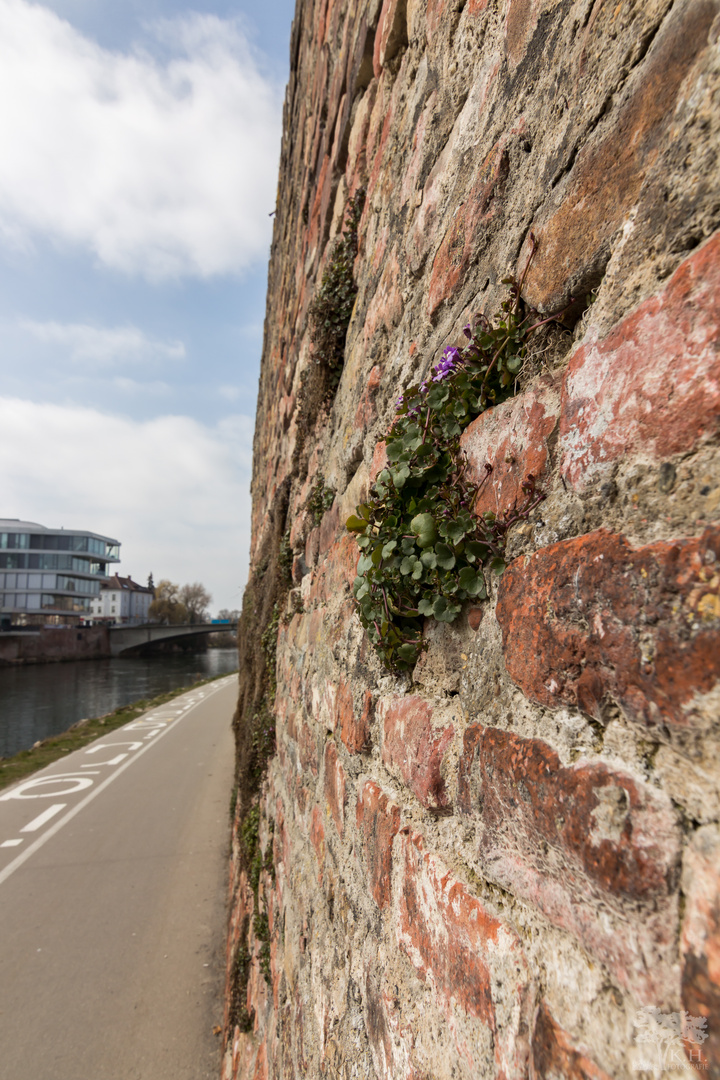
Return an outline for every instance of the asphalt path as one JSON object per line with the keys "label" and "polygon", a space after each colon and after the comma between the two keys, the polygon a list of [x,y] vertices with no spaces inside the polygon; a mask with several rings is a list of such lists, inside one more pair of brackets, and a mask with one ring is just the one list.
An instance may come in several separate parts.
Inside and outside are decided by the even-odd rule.
{"label": "asphalt path", "polygon": [[229,808],[234,765],[231,719],[237,698],[237,676],[230,676],[178,697],[0,793],[0,1079],[14,1080],[218,1080],[221,1049],[213,1028],[222,1022]]}

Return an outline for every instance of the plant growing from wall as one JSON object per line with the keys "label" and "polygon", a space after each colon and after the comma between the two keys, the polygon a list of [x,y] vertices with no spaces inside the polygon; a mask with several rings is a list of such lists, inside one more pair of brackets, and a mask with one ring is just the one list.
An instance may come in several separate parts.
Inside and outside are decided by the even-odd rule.
{"label": "plant growing from wall", "polygon": [[[421,654],[424,617],[450,623],[459,615],[464,600],[485,600],[488,592],[486,571],[503,572],[507,532],[512,525],[526,518],[544,497],[530,475],[522,485],[524,499],[499,516],[489,512],[478,516],[472,512],[479,491],[490,475],[490,465],[480,486],[472,483],[467,476],[467,463],[460,449],[460,434],[479,414],[512,396],[526,355],[528,338],[558,314],[541,320],[532,311],[522,317],[519,298],[530,259],[520,282],[504,279],[511,291],[494,326],[481,315],[463,330],[467,341],[463,348],[448,346],[425,381],[407,387],[397,402],[395,419],[385,438],[388,466],[380,472],[367,503],[361,504],[345,526],[356,535],[361,554],[353,587],[358,613],[372,644],[389,670],[411,670]],[[536,245],[532,236],[531,259]]]}
{"label": "plant growing from wall", "polygon": [[308,311],[312,352],[312,362],[302,373],[296,408],[297,438],[293,462],[297,470],[307,435],[312,429],[321,409],[332,401],[341,377],[347,332],[357,293],[353,272],[353,268],[358,249],[357,231],[364,204],[365,194],[361,188],[348,202],[342,234],[334,243],[318,289]]}
{"label": "plant growing from wall", "polygon": [[357,230],[364,204],[364,191],[360,190],[348,203],[342,235],[335,243],[316,296],[309,308],[309,316],[313,354],[316,362],[324,366],[330,374],[330,385],[333,389],[337,385],[343,364],[346,336],[357,292],[353,274],[353,268],[358,249]]}

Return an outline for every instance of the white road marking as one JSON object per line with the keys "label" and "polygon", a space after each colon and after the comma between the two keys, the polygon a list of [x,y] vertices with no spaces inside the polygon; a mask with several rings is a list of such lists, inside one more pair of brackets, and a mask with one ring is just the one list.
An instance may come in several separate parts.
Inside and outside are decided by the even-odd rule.
{"label": "white road marking", "polygon": [[91,765],[83,764],[80,768],[87,769],[92,769],[98,766],[112,766],[118,764],[128,757],[128,753],[122,753],[117,755],[113,758],[106,761],[93,762]]}
{"label": "white road marking", "polygon": [[18,846],[24,841],[21,839],[14,839],[3,842],[0,846],[2,848],[10,848]]}
{"label": "white road marking", "polygon": [[20,830],[22,832],[32,832],[36,831],[64,809],[67,804],[54,804],[35,818]]}
{"label": "white road marking", "polygon": [[[148,742],[106,778],[32,843],[0,872],[0,886],[53,836],[57,833],[133,763],[156,743]],[[144,738],[148,739],[155,735],[161,738],[174,729],[163,725],[164,731],[159,727]],[[69,776],[82,781],[89,779],[87,775],[77,776],[73,774],[56,774],[43,779],[47,781]],[[7,794],[0,796],[0,801],[15,797],[15,792],[31,783],[27,781],[18,788],[11,789]],[[215,684],[212,693],[224,688],[227,680],[223,679]],[[137,722],[120,729],[125,731],[137,726]],[[183,715],[188,716],[191,710],[187,709]],[[39,796],[20,796],[25,798]]]}
{"label": "white road marking", "polygon": [[92,746],[85,750],[85,754],[90,755],[106,749],[111,746],[129,746],[132,751],[141,747],[142,743],[138,741],[123,741],[121,742],[99,743]]}
{"label": "white road marking", "polygon": [[[31,778],[12,789],[0,797],[0,801],[7,801],[11,799],[18,799],[41,798],[68,795],[91,786],[94,782],[89,775],[100,775],[96,772],[92,774],[53,774],[48,776]],[[38,788],[57,783],[61,783],[67,787],[64,791],[40,791],[34,792],[34,788]],[[73,783],[75,787],[66,786]]]}

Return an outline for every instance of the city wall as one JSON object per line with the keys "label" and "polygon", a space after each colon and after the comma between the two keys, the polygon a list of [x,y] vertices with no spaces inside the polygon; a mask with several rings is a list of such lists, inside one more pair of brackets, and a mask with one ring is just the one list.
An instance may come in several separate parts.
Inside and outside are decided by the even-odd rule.
{"label": "city wall", "polygon": [[[255,440],[252,569],[240,633],[242,686],[238,720],[238,794],[233,843],[224,1080],[313,1077],[395,1080],[659,1077],[660,1053],[671,1076],[720,1076],[720,230],[718,159],[720,116],[720,3],[707,0],[299,0],[293,28]],[[532,233],[539,243],[521,290],[527,308],[564,316],[540,331],[514,398],[477,418],[462,437],[470,469],[492,472],[475,509],[506,512],[531,474],[545,500],[509,533],[506,572],[487,575],[490,598],[466,605],[454,624],[426,620],[426,649],[410,675],[391,674],[367,642],[351,594],[359,550],[344,524],[384,465],[384,440],[404,386],[426,374],[476,312],[491,317],[528,262]],[[357,290],[338,386],[314,401],[310,309],[341,232],[350,198],[365,191],[354,271]]]}

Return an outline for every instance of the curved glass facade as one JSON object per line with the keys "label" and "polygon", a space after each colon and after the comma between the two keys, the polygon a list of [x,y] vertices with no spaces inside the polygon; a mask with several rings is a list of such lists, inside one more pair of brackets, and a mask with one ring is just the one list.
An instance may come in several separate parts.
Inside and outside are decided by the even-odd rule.
{"label": "curved glass facade", "polygon": [[115,539],[84,531],[46,529],[38,524],[0,518],[0,618],[3,629],[15,625],[46,625],[75,624],[91,614],[91,599],[98,595],[103,581],[107,580],[109,564],[119,562],[119,542]]}

